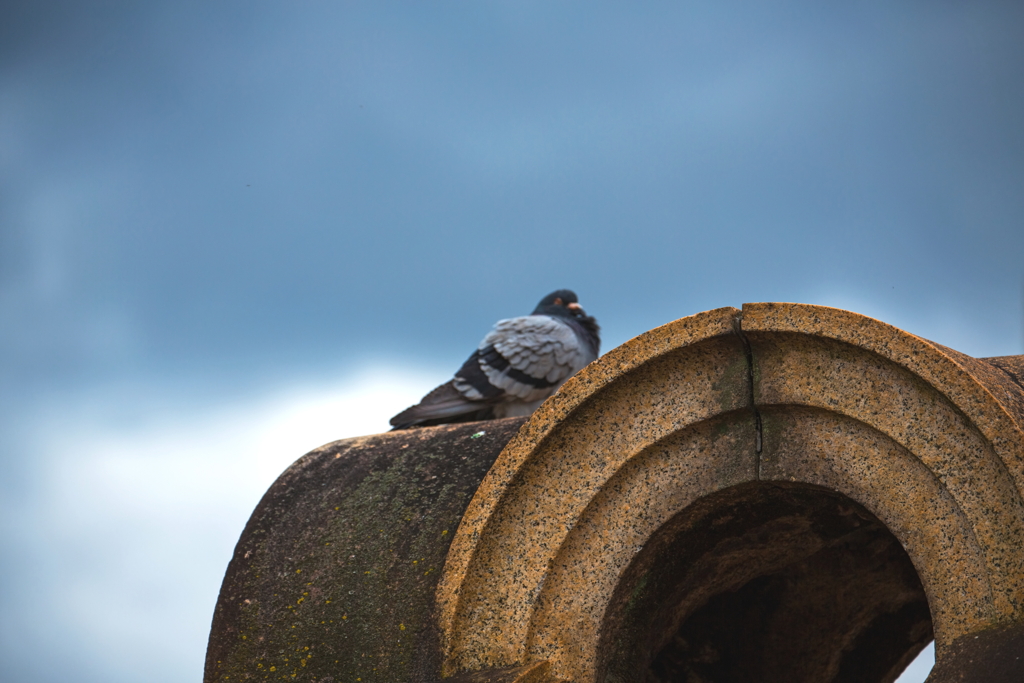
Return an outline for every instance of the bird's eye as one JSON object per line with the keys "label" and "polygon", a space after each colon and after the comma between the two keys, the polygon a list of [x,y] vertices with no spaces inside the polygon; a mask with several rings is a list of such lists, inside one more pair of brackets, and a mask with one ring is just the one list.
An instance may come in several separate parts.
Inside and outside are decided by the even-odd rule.
{"label": "bird's eye", "polygon": [[558,305],[559,306],[563,305],[563,302],[561,298],[556,298],[554,301],[554,305]]}

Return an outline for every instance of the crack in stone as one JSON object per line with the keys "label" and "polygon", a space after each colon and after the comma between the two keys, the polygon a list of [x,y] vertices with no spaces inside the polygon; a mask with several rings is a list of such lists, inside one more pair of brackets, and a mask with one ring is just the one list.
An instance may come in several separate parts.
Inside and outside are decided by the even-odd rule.
{"label": "crack in stone", "polygon": [[753,414],[755,423],[755,448],[758,458],[756,471],[759,479],[761,469],[760,456],[762,452],[762,440],[763,436],[762,425],[762,419],[755,402],[754,391],[754,373],[752,348],[742,329],[742,311],[733,318],[733,328],[735,333],[739,338],[743,346],[747,365],[748,395],[749,405]]}

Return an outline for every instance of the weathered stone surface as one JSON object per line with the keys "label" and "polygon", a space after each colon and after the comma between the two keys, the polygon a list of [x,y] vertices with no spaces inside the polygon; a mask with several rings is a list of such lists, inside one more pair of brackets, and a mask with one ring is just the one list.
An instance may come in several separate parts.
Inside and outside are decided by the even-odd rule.
{"label": "weathered stone surface", "polygon": [[207,655],[205,681],[433,681],[440,675],[440,655],[433,595],[454,532],[466,506],[489,466],[525,419],[511,419],[388,433],[331,443],[304,456],[282,474],[260,502],[241,537],[223,583],[215,613]]}
{"label": "weathered stone surface", "polygon": [[550,680],[548,676],[551,666],[546,662],[536,662],[525,666],[507,667],[478,671],[466,672],[444,679],[445,683],[546,683]]}
{"label": "weathered stone surface", "polygon": [[[569,680],[591,680],[595,676],[596,650],[604,609],[637,548],[680,507],[696,500],[704,487],[715,490],[746,481],[755,471],[753,430],[743,428],[749,389],[744,346],[732,330],[737,309],[720,309],[674,322],[627,342],[569,380],[561,391],[542,405],[502,454],[474,497],[450,552],[439,594],[449,673],[464,669],[506,666],[539,659],[552,660],[554,675]],[[679,449],[670,446],[657,470],[638,469],[639,485],[618,485],[612,479],[632,458],[657,453],[659,441],[715,417],[722,422],[704,428],[695,446],[672,458]],[[580,519],[587,511],[601,518],[596,525]],[[530,629],[538,606],[538,628]],[[517,563],[506,561],[515,548]]]}
{"label": "weathered stone surface", "polygon": [[[725,657],[733,645],[721,635],[726,625],[742,630],[735,618],[710,619],[707,605],[743,605],[774,626],[745,649],[733,674],[757,680],[892,680],[934,632],[940,662],[956,639],[998,625],[1024,621],[1024,476],[1023,393],[1007,360],[991,363],[965,356],[864,316],[828,308],[787,304],[755,304],[692,316],[639,336],[586,368],[535,414],[500,456],[468,508],[448,557],[438,595],[447,673],[549,660],[553,680],[688,680],[680,671],[704,670],[705,680],[732,680],[701,657]],[[829,556],[828,529],[798,534],[770,545],[779,555],[758,555],[757,542],[721,526],[743,571],[703,553],[690,530],[668,555],[657,555],[674,524],[704,506],[773,482],[804,492],[828,490],[838,505],[874,520],[865,541]],[[693,582],[682,569],[704,562],[719,567],[719,574]],[[843,580],[818,570],[842,556],[842,567],[864,568]],[[771,506],[760,505],[744,528],[768,529]],[[684,555],[688,561],[657,581],[660,570]],[[824,523],[812,506],[802,518],[807,524]],[[786,596],[779,607],[758,607],[773,595]],[[827,609],[831,623],[811,614],[813,604]],[[702,623],[705,651],[692,649]],[[930,621],[922,621],[922,591],[927,598]],[[888,558],[876,572],[867,569],[878,556]],[[768,656],[785,652],[788,668]],[[690,643],[665,654],[678,637]]]}
{"label": "weathered stone surface", "polygon": [[1023,389],[1024,389],[1024,355],[1013,356],[993,357],[981,359],[988,364],[1000,369],[1009,376],[1010,380]]}
{"label": "weathered stone surface", "polygon": [[[270,490],[244,533],[222,589],[208,655],[207,680],[402,681],[450,680],[500,683],[725,681],[890,683],[934,635],[938,649],[933,682],[1022,680],[1018,656],[1024,628],[1024,357],[974,359],[857,313],[797,304],[753,304],[703,313],[659,327],[613,350],[573,378],[529,419],[393,433],[331,444],[301,459]],[[983,678],[987,666],[1003,678]]]}
{"label": "weathered stone surface", "polygon": [[1019,683],[1024,680],[1024,627],[1018,624],[990,629],[960,637],[948,647],[944,657],[938,661],[927,683]]}

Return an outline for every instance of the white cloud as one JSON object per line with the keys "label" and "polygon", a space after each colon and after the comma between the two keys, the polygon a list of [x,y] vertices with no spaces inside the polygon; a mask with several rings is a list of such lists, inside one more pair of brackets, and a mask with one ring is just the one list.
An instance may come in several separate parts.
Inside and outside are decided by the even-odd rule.
{"label": "white cloud", "polygon": [[322,385],[298,387],[205,410],[152,417],[140,426],[125,426],[92,405],[65,407],[61,416],[36,421],[32,457],[38,462],[33,491],[19,504],[5,503],[4,544],[20,558],[6,579],[9,604],[2,636],[5,661],[26,667],[44,652],[55,653],[41,669],[52,668],[52,680],[89,680],[120,681],[192,681],[201,679],[207,634],[222,576],[247,518],[266,489],[283,470],[305,452],[335,439],[387,430],[387,418],[417,400],[441,378],[422,371],[398,373],[377,371]]}

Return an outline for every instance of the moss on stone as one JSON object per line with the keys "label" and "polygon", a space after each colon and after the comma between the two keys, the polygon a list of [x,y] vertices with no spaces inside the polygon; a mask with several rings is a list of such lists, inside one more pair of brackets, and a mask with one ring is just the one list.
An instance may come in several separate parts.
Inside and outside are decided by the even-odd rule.
{"label": "moss on stone", "polygon": [[335,442],[305,455],[284,473],[265,495],[244,531],[227,572],[216,610],[207,657],[205,681],[333,680],[338,681],[429,681],[439,677],[440,655],[433,596],[455,530],[481,479],[524,419],[512,419],[406,431]]}

